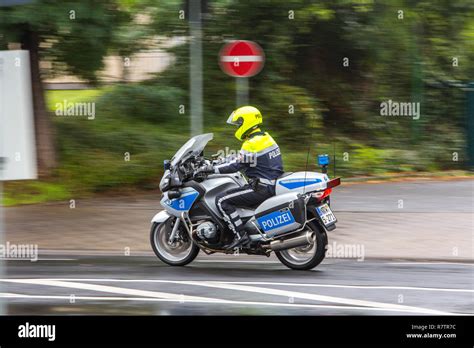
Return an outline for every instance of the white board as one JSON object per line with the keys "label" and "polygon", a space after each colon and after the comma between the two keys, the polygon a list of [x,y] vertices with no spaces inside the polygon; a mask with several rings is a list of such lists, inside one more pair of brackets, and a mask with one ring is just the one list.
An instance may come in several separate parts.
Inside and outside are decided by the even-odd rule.
{"label": "white board", "polygon": [[36,151],[33,112],[33,105],[29,59],[29,52],[25,50],[12,50],[10,51],[0,51],[0,156],[4,159],[3,164],[3,168],[0,172],[0,181],[12,180],[37,179]]}

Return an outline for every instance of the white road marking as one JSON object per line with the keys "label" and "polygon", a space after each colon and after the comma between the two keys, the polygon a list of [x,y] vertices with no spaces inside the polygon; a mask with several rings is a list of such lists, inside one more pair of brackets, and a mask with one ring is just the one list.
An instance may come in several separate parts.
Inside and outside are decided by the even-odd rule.
{"label": "white road marking", "polygon": [[[277,307],[310,308],[315,308],[352,310],[385,311],[385,309],[379,308],[372,308],[352,306],[325,305],[311,304],[284,303],[268,302],[239,301],[229,300],[221,300],[209,302],[208,301],[188,300],[184,302],[195,303],[222,304],[264,306]],[[126,297],[104,296],[74,296],[75,300],[81,300],[130,301],[155,302],[175,302],[178,300],[158,298],[138,297]],[[0,293],[0,298],[13,298],[48,299],[61,299],[70,300],[70,296],[64,295],[31,295],[12,293]]]}
{"label": "white road marking", "polygon": [[[269,307],[283,307],[312,308],[335,309],[345,309],[369,311],[386,311],[385,309],[381,308],[345,306],[329,305],[308,304],[269,302],[240,301],[226,300],[210,301],[212,302],[193,300],[188,300],[184,302],[197,303],[219,304],[246,305]],[[74,299],[77,300],[120,301],[130,301],[153,302],[176,302],[177,300],[161,298],[139,297],[128,297],[106,296],[75,296]],[[0,298],[14,298],[49,299],[70,300],[71,297],[66,295],[31,295],[11,293],[0,293]]]}
{"label": "white road marking", "polygon": [[214,282],[190,281],[183,282],[183,284],[195,285],[222,289],[243,291],[247,292],[260,293],[268,295],[283,296],[290,298],[298,298],[317,301],[337,303],[360,306],[382,308],[386,310],[407,311],[426,314],[449,315],[455,315],[453,313],[418,307],[370,301],[321,295],[275,289],[233,284],[229,284]]}
{"label": "white road marking", "polygon": [[[263,282],[241,281],[208,280],[207,280],[203,280],[203,282],[215,282],[225,284],[259,285],[293,286],[304,287],[319,287],[338,288],[378,290],[403,290],[426,291],[455,292],[464,292],[469,293],[474,292],[474,289],[439,288],[417,287],[402,286],[354,285],[332,284],[299,283],[277,282]],[[51,280],[79,282],[85,281],[94,282],[129,282],[133,283],[137,282],[152,283],[185,283],[188,281],[172,280],[144,279],[128,279],[106,278],[41,278],[44,280]]]}
{"label": "white road marking", "polygon": [[33,260],[29,258],[0,258],[0,261],[10,261],[12,260],[17,261],[15,260],[22,261],[29,261],[33,262],[44,261],[75,261],[79,259],[67,258],[39,258],[35,260]]}
{"label": "white road marking", "polygon": [[[84,256],[88,257],[93,256],[118,256],[123,257],[124,253],[122,252],[106,250],[99,250],[79,249],[75,249],[73,253],[71,253],[71,250],[63,249],[41,249],[40,252],[41,255],[45,255],[52,256],[56,255],[61,256],[72,256],[70,257]],[[132,251],[130,255],[134,257],[137,256],[141,256],[145,257],[152,256],[157,257],[151,250],[150,252],[146,251]]]}
{"label": "white road marking", "polygon": [[[101,279],[91,279],[88,281],[96,281],[149,282],[182,284],[249,292],[267,294],[265,295],[283,296],[289,298],[298,298],[317,301],[337,303],[354,306],[362,306],[359,308],[379,308],[380,310],[404,312],[429,314],[440,315],[452,315],[457,314],[448,312],[418,307],[354,299],[290,291],[276,289],[242,285],[213,281],[185,281],[163,280],[123,280]],[[80,283],[72,279],[61,280],[55,279],[0,279],[0,281],[16,283],[21,283],[64,287],[88,290],[107,292],[156,298],[164,298],[178,300],[177,295],[180,301],[188,301],[197,300],[201,302],[215,302],[228,301],[220,299],[188,296],[151,291],[109,286]],[[235,303],[233,301],[224,303]]]}
{"label": "white road marking", "polygon": [[455,292],[473,292],[474,294],[474,289],[466,289],[444,288],[413,287],[403,286],[382,286],[360,285],[351,285],[329,284],[300,283],[290,283],[268,282],[245,282],[233,281],[231,282],[219,282],[221,283],[236,284],[259,285],[267,285],[288,286],[311,287],[318,287],[341,288],[368,289],[372,289],[376,290],[380,289],[391,290],[404,290],[427,291]]}
{"label": "white road marking", "polygon": [[58,280],[36,279],[0,279],[0,281],[5,282],[40,285],[69,288],[102,292],[115,293],[125,295],[131,295],[155,298],[162,298],[183,301],[197,300],[209,302],[218,301],[220,300],[218,299],[177,294],[152,291],[126,288],[111,286],[100,285]]}
{"label": "white road marking", "polygon": [[386,264],[395,265],[459,265],[470,266],[474,266],[474,263],[454,262],[438,262],[432,261],[434,262],[391,262]]}

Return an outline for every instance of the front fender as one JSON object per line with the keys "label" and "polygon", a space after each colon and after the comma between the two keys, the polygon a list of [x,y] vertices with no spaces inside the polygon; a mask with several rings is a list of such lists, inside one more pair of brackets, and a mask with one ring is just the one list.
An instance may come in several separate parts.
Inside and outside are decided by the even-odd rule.
{"label": "front fender", "polygon": [[167,220],[171,215],[167,212],[164,210],[154,215],[154,216],[151,221],[153,223],[161,223]]}

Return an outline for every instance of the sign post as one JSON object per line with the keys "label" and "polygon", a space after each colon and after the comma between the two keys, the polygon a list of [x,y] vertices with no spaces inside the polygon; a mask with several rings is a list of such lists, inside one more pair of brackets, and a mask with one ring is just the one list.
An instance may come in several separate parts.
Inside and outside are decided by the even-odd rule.
{"label": "sign post", "polygon": [[202,87],[203,83],[202,60],[202,39],[201,6],[201,0],[189,1],[189,21],[191,38],[190,43],[190,98],[191,120],[190,131],[192,136],[203,133],[203,92]]}
{"label": "sign post", "polygon": [[467,84],[466,88],[467,106],[466,110],[467,114],[467,141],[468,163],[468,168],[470,171],[474,171],[474,81]]}
{"label": "sign post", "polygon": [[222,70],[227,74],[236,78],[236,106],[238,107],[249,104],[249,85],[248,78],[258,74],[262,69],[264,65],[265,57],[263,50],[257,43],[251,41],[239,40],[231,41],[224,45],[219,54],[219,63]]}
{"label": "sign post", "polygon": [[248,78],[236,78],[236,106],[238,107],[246,105],[248,105],[249,101],[249,83]]}

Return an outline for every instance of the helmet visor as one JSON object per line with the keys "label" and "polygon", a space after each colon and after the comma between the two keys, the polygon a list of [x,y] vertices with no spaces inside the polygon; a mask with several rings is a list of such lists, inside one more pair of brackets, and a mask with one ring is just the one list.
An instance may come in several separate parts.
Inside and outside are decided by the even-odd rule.
{"label": "helmet visor", "polygon": [[242,117],[238,117],[238,119],[237,120],[233,120],[235,116],[234,117],[235,113],[234,111],[229,117],[227,121],[227,124],[229,124],[241,127],[244,121]]}
{"label": "helmet visor", "polygon": [[235,113],[236,112],[232,112],[228,119],[227,120],[227,124],[234,125],[238,126],[240,124],[236,121],[233,121],[233,120]]}

